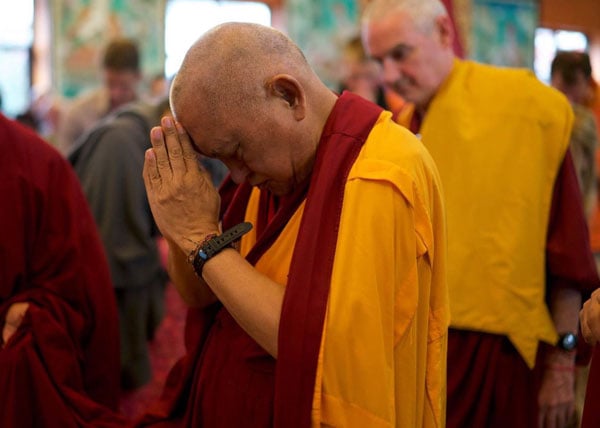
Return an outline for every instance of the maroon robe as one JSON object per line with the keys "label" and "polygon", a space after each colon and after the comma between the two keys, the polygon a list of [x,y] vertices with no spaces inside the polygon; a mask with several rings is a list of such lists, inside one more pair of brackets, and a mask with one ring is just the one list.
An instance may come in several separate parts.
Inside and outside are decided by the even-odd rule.
{"label": "maroon robe", "polygon": [[[292,261],[281,314],[277,362],[248,336],[225,309],[217,303],[204,310],[189,309],[186,325],[186,342],[187,352],[170,373],[161,399],[142,419],[138,425],[209,427],[268,427],[293,428],[310,426],[318,356],[332,269],[346,178],[371,129],[381,112],[380,108],[346,91],[338,100],[323,130],[309,187],[298,189],[292,194],[278,200],[276,212],[272,215],[273,199],[262,196],[257,229],[257,242],[246,258],[254,265],[274,241],[305,198],[306,202]],[[223,200],[231,201],[223,219],[224,229],[242,221],[251,189],[249,185],[241,184],[232,194],[224,195]],[[233,190],[226,180],[224,188]]]}
{"label": "maroon robe", "polygon": [[600,427],[600,345],[598,345],[594,348],[587,385],[581,428],[596,428]]}
{"label": "maroon robe", "polygon": [[2,326],[9,306],[15,302],[29,302],[29,308],[20,327],[0,351],[0,425],[11,427],[102,427],[123,426],[125,420],[117,414],[119,394],[118,318],[107,264],[93,219],[71,167],[59,153],[28,129],[0,115],[0,193],[4,201],[0,213],[0,318]]}

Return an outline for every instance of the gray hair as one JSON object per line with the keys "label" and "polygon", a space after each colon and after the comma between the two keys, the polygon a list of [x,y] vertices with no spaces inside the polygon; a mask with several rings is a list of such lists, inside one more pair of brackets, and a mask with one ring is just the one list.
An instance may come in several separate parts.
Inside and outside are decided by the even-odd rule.
{"label": "gray hair", "polygon": [[376,20],[380,20],[391,12],[402,12],[407,14],[413,21],[416,27],[424,33],[428,33],[433,29],[436,18],[449,15],[443,3],[439,0],[372,0],[366,7],[362,17],[362,25],[366,24],[371,21]]}

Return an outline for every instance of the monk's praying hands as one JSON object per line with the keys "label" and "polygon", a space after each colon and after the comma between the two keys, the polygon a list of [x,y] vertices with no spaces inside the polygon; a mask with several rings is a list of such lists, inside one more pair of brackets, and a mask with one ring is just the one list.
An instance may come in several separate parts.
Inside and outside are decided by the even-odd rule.
{"label": "monk's praying hands", "polygon": [[2,346],[5,346],[9,340],[17,330],[21,324],[26,312],[29,307],[29,303],[25,302],[18,302],[11,305],[6,313],[5,320],[2,331]]}
{"label": "monk's praying hands", "polygon": [[580,317],[581,331],[584,338],[587,343],[594,345],[600,340],[600,289],[596,289],[592,294],[590,298],[585,302],[581,311],[580,312]]}
{"label": "monk's praying hands", "polygon": [[209,175],[200,169],[197,154],[194,150],[187,134],[181,125],[169,117],[164,117],[161,122],[161,126],[151,129],[152,149],[147,150],[144,171],[144,178],[152,213],[161,232],[171,245],[175,245],[187,254],[199,243],[208,235],[218,233],[218,217],[220,202],[219,196],[210,179]]}

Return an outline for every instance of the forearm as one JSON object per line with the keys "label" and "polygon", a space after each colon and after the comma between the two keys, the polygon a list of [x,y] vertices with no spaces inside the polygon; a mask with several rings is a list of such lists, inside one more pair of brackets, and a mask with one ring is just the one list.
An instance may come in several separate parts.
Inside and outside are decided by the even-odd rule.
{"label": "forearm", "polygon": [[187,261],[187,255],[183,253],[180,248],[167,241],[169,246],[168,257],[168,264],[167,269],[173,284],[186,304],[193,307],[205,307],[217,300],[214,294],[204,281],[196,276],[191,265]]}
{"label": "forearm", "polygon": [[[559,334],[569,332],[577,333],[578,329],[579,312],[582,302],[582,297],[580,291],[572,288],[556,286],[552,288],[550,299],[550,310],[556,329]],[[552,348],[547,357],[547,364],[574,364],[575,353],[568,353],[557,348]]]}
{"label": "forearm", "polygon": [[272,356],[277,357],[279,322],[285,287],[271,280],[259,272],[251,265],[236,251],[232,249],[226,249],[208,261],[203,268],[203,276],[207,283],[232,316],[247,333]]}
{"label": "forearm", "polygon": [[[568,352],[556,347],[549,347],[545,355],[542,382],[538,393],[539,413],[539,428],[566,427],[573,414],[575,398],[574,392],[575,388],[575,352]],[[558,333],[571,332],[577,332],[577,317],[578,309],[581,303],[581,294],[577,289],[555,286],[551,288],[550,303],[550,310]]]}

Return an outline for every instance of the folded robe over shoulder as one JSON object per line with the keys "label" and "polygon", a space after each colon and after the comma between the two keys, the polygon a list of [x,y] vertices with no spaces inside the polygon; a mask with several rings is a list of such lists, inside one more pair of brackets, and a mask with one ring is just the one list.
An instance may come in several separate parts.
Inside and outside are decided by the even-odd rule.
{"label": "folded robe over shoulder", "polygon": [[28,302],[30,306],[19,329],[0,350],[0,424],[4,427],[123,427],[124,421],[117,413],[119,395],[118,318],[107,264],[93,220],[71,167],[60,154],[32,132],[0,115],[0,191],[3,201],[0,217],[0,319],[4,321],[9,306],[16,302]]}

